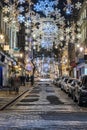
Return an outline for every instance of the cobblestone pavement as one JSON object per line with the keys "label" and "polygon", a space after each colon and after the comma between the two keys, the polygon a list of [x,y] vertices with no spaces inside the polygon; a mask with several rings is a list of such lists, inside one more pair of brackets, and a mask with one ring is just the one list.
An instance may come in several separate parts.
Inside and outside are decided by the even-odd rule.
{"label": "cobblestone pavement", "polygon": [[85,115],[80,115],[80,116],[75,114],[75,112],[73,116],[71,115],[73,114],[71,114],[67,116],[67,114],[62,114],[62,117],[61,114],[55,113],[56,114],[50,113],[51,114],[44,113],[38,112],[40,113],[30,112],[32,113],[20,112],[21,113],[13,112],[4,113],[6,112],[2,113],[4,114],[0,114],[0,130],[87,130],[87,123],[86,119],[87,113],[85,117]]}
{"label": "cobblestone pavement", "polygon": [[63,92],[61,92],[60,88],[58,88],[52,85],[53,84],[44,83],[46,84],[39,83],[37,84],[36,84],[35,88],[21,99],[19,100],[15,103],[8,107],[5,111],[1,111],[0,114],[0,130],[87,130],[87,108],[85,107],[79,107]]}

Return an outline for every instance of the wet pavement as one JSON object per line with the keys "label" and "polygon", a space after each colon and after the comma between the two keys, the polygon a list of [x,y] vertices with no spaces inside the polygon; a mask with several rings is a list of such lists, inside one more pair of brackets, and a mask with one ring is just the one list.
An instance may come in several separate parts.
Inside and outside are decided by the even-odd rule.
{"label": "wet pavement", "polygon": [[12,110],[21,111],[19,110],[26,111],[24,110],[29,111],[51,111],[72,112],[76,112],[78,111],[78,107],[77,106],[65,93],[60,90],[60,88],[54,87],[54,85],[47,83],[49,84],[45,83],[37,83],[35,87],[30,91],[26,95],[11,106],[6,109],[9,110],[9,109]]}
{"label": "wet pavement", "polygon": [[[42,83],[36,83],[34,87],[28,87],[24,88],[22,87],[19,93],[22,94],[22,92],[29,90],[25,95],[12,104],[8,106],[5,110],[0,112],[0,130],[87,130],[87,107],[80,107],[69,98],[66,93],[64,93],[61,89],[54,86],[54,85],[50,83],[46,83],[40,82]],[[13,98],[17,96],[19,96],[14,94],[13,93]]]}

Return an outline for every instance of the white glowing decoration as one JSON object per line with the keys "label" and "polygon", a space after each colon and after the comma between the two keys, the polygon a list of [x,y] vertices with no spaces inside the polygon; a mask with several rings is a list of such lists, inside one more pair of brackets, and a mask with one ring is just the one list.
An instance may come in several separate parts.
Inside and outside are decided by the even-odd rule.
{"label": "white glowing decoration", "polygon": [[55,0],[53,1],[46,0],[42,1],[44,0],[39,0],[37,4],[35,5],[34,6],[34,10],[36,10],[38,12],[42,12],[47,16],[52,13],[54,12],[54,6],[57,6],[58,2],[58,1]]}
{"label": "white glowing decoration", "polygon": [[31,25],[31,21],[27,20],[26,22],[25,20],[25,26],[28,27]]}
{"label": "white glowing decoration", "polygon": [[9,20],[9,19],[6,15],[3,19],[3,21],[7,23]]}
{"label": "white glowing decoration", "polygon": [[71,32],[71,28],[69,27],[66,28],[66,33],[70,33]]}
{"label": "white glowing decoration", "polygon": [[25,51],[28,51],[29,49],[29,47],[27,46],[25,46]]}
{"label": "white glowing decoration", "polygon": [[27,45],[28,47],[29,44],[26,40],[25,45]]}
{"label": "white glowing decoration", "polygon": [[85,49],[82,47],[78,48],[80,49],[80,53],[81,52]]}
{"label": "white glowing decoration", "polygon": [[25,21],[25,17],[21,14],[19,16],[18,14],[18,18],[17,16],[19,22],[22,23]]}
{"label": "white glowing decoration", "polygon": [[[34,7],[33,9],[30,7],[32,4],[30,0],[4,0],[5,4],[5,6],[3,7],[4,21],[8,23],[8,26],[15,28],[17,30],[18,30],[21,23],[24,23],[25,27],[26,27],[25,32],[26,37],[25,40],[25,50],[28,51],[30,46],[28,45],[30,41],[29,40],[29,34],[31,34],[31,36],[35,41],[35,43],[31,42],[32,45],[34,45],[34,49],[36,44],[38,46],[38,50],[40,49],[39,46],[41,46],[44,48],[48,49],[52,49],[53,45],[54,40],[55,42],[55,47],[57,47],[60,43],[61,45],[61,41],[66,40],[67,43],[70,39],[71,42],[74,42],[75,38],[75,36],[73,32],[72,39],[69,38],[71,38],[69,34],[70,33],[75,31],[70,29],[72,28],[68,28],[64,31],[65,22],[65,18],[61,15],[61,11],[58,8],[58,0],[38,0],[38,3],[31,7]],[[71,15],[73,12],[73,10],[74,8],[79,9],[81,8],[81,4],[82,3],[78,2],[73,5],[71,0],[66,0],[67,2],[67,4],[63,5],[66,7],[64,8],[67,15]],[[24,7],[26,2],[29,3],[29,7],[27,7],[27,9]],[[44,18],[40,16],[42,15],[37,13],[36,12],[40,12],[44,14],[45,16]],[[22,12],[25,12],[25,8],[28,12],[24,16]],[[80,39],[80,36],[76,36],[76,38]],[[36,24],[40,23],[39,24],[39,25]],[[32,28],[32,33],[31,31]],[[35,10],[35,13],[34,11]]]}
{"label": "white glowing decoration", "polygon": [[69,2],[66,6],[66,13],[67,15],[71,15],[72,13],[72,9],[75,7],[71,4]]}
{"label": "white glowing decoration", "polygon": [[58,17],[60,18],[56,19],[57,23],[61,24],[59,25],[64,25],[65,23],[65,18],[63,17]]}
{"label": "white glowing decoration", "polygon": [[48,37],[44,37],[41,42],[42,49],[43,48],[48,49],[52,49],[53,45],[53,41],[49,38]]}
{"label": "white glowing decoration", "polygon": [[77,25],[80,26],[81,26],[83,21],[81,20],[79,21],[77,21]]}
{"label": "white glowing decoration", "polygon": [[78,33],[77,36],[78,39],[81,39],[81,33]]}
{"label": "white glowing decoration", "polygon": [[75,5],[75,7],[78,11],[80,9],[82,4],[79,2],[78,1]]}
{"label": "white glowing decoration", "polygon": [[49,72],[50,68],[49,64],[48,63],[44,63],[43,66],[43,71],[46,72],[44,73]]}
{"label": "white glowing decoration", "polygon": [[55,15],[60,17],[61,16],[60,9],[56,8],[55,9],[52,15],[54,15],[55,17]]}
{"label": "white glowing decoration", "polygon": [[25,3],[25,0],[19,0],[17,1],[21,4]]}
{"label": "white glowing decoration", "polygon": [[80,46],[80,44],[77,44],[77,48],[81,47]]}
{"label": "white glowing decoration", "polygon": [[20,11],[21,13],[24,12],[24,8],[25,7],[21,6],[17,9],[19,9],[19,13]]}
{"label": "white glowing decoration", "polygon": [[60,41],[63,41],[64,40],[64,36],[61,35],[60,37]]}
{"label": "white glowing decoration", "polygon": [[56,35],[57,31],[58,33],[58,28],[55,23],[49,22],[44,22],[42,27],[42,31],[43,31],[45,35]]}
{"label": "white glowing decoration", "polygon": [[2,8],[4,9],[2,10],[4,13],[8,13],[9,12],[9,8],[10,7],[6,6]]}

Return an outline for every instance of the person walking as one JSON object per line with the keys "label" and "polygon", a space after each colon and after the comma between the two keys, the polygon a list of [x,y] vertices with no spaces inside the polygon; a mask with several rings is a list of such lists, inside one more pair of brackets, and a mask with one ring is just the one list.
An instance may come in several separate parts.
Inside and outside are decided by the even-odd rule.
{"label": "person walking", "polygon": [[31,79],[31,85],[35,84],[34,83],[34,79],[35,67],[35,63],[34,65],[33,61],[31,61],[32,66],[32,70]]}
{"label": "person walking", "polygon": [[21,75],[20,78],[21,85],[25,86],[25,76],[23,75]]}

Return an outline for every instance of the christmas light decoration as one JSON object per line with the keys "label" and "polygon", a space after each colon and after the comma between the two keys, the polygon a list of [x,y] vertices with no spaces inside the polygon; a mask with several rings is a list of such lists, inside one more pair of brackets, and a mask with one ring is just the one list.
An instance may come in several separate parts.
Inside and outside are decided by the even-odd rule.
{"label": "christmas light decoration", "polygon": [[25,0],[18,0],[18,3],[22,4],[25,3]]}
{"label": "christmas light decoration", "polygon": [[78,1],[75,5],[75,7],[78,11],[80,9],[82,4]]}
{"label": "christmas light decoration", "polygon": [[24,8],[25,7],[21,6],[17,9],[19,9],[19,13],[20,11],[21,13],[24,12]]}
{"label": "christmas light decoration", "polygon": [[25,21],[25,17],[21,14],[19,16],[18,14],[18,18],[17,16],[19,22],[22,23]]}
{"label": "christmas light decoration", "polygon": [[57,6],[58,2],[58,1],[53,0],[55,1],[49,0],[51,1],[47,0],[42,1],[44,0],[39,0],[37,4],[34,5],[34,10],[38,12],[43,12],[44,15],[48,16],[48,15],[53,13],[55,11],[54,7]]}
{"label": "christmas light decoration", "polygon": [[[71,35],[75,35],[73,30],[69,27],[65,30],[64,25],[65,27],[65,17],[61,14],[62,10],[62,9],[57,8],[59,7],[59,0],[38,0],[36,4],[34,4],[30,1],[32,0],[4,0],[3,15],[3,21],[9,24],[8,25],[8,26],[12,26],[14,28],[18,31],[20,27],[20,24],[24,23],[25,27],[25,41],[26,45],[25,46],[25,50],[27,51],[32,48],[33,45],[35,49],[36,44],[37,45],[39,49],[40,46],[46,49],[52,49],[54,41],[55,41],[55,43],[56,49],[60,43],[66,39],[66,41],[67,43],[70,39],[69,33],[73,33]],[[66,0],[66,3],[63,3],[64,9],[63,7],[63,11],[65,11],[65,15],[71,15],[73,14],[73,10],[75,9],[79,10],[81,7],[81,5],[80,0],[77,0],[79,1],[73,3],[73,0]],[[75,37],[73,36],[71,42],[75,41]],[[29,39],[33,39],[34,40],[29,40]],[[35,41],[34,45],[33,42],[33,41]],[[80,36],[79,34],[78,38]],[[47,38],[48,36],[48,40]]]}

